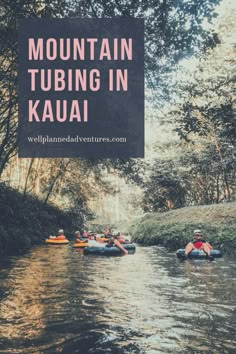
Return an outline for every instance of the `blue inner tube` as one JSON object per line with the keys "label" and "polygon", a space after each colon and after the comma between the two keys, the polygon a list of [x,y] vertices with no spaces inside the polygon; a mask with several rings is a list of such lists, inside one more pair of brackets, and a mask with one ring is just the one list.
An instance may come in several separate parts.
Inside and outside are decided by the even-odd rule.
{"label": "blue inner tube", "polygon": [[[87,255],[92,255],[111,256],[121,256],[123,253],[119,248],[115,247],[102,247],[90,246],[84,248],[84,254]],[[136,249],[136,246],[133,244],[122,244],[122,248],[123,247],[127,250],[129,254],[134,254]]]}
{"label": "blue inner tube", "polygon": [[[192,250],[188,256],[188,258],[193,259],[207,259],[208,257],[206,253],[202,250]],[[210,255],[215,258],[221,258],[223,256],[223,252],[219,250],[211,250],[211,251]],[[182,258],[185,254],[185,250],[184,249],[181,249],[177,250],[176,254],[178,258]]]}

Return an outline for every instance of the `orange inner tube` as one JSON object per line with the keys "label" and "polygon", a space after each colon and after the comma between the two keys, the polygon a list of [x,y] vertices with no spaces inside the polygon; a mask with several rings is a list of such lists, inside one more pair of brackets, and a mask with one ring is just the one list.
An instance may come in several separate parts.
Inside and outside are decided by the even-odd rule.
{"label": "orange inner tube", "polygon": [[57,239],[55,238],[51,239],[53,238],[49,239],[51,238],[45,240],[45,242],[49,244],[68,244],[69,242],[69,240],[65,239]]}

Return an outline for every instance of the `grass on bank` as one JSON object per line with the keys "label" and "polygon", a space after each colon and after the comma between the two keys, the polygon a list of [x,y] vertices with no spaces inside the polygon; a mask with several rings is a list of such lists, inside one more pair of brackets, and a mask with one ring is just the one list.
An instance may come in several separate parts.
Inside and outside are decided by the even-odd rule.
{"label": "grass on bank", "polygon": [[149,213],[137,220],[129,227],[129,231],[132,236],[133,241],[145,245],[161,245],[166,247],[171,250],[175,250],[184,247],[192,238],[194,229],[201,229],[205,238],[216,248],[222,246],[227,253],[236,253],[236,203],[234,202],[221,204],[187,207],[163,213]]}

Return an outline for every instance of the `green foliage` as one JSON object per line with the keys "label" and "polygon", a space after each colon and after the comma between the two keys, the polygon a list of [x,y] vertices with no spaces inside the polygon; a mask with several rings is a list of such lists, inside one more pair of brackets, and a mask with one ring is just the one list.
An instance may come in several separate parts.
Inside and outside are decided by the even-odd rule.
{"label": "green foliage", "polygon": [[[0,102],[0,124],[1,128],[0,145],[0,175],[16,151],[17,115],[16,69],[17,63],[17,48],[16,19],[22,17],[48,17],[52,18],[69,17],[93,17],[97,18],[120,17],[128,17],[145,18],[145,77],[148,88],[152,88],[155,93],[155,100],[161,106],[164,101],[173,102],[175,85],[173,74],[176,64],[182,59],[214,47],[219,43],[218,34],[204,30],[203,21],[210,22],[216,15],[215,8],[221,0],[176,1],[172,0],[161,1],[145,0],[138,1],[94,0],[87,1],[81,0],[53,0],[49,2],[23,0],[19,2],[7,0],[2,4],[0,34],[1,40],[0,53],[1,66],[0,73],[2,98]],[[232,197],[233,179],[235,168],[232,160],[226,157],[231,148],[235,127],[232,123],[233,103],[228,96],[221,105],[208,104],[203,107],[195,104],[190,100],[204,91],[198,92],[199,82],[186,86],[187,96],[183,106],[177,108],[175,117],[178,121],[178,133],[189,140],[189,133],[195,133],[204,136],[209,133],[209,126],[213,125],[220,132],[217,136],[225,145],[220,147],[223,159],[211,159],[213,155],[191,156],[184,162],[179,159],[177,165],[170,162],[157,161],[152,171],[150,179],[145,186],[145,197],[144,204],[145,210],[162,211],[183,206],[188,204],[218,202]],[[72,159],[68,161],[60,161],[56,169],[57,161],[52,162],[49,179],[42,181],[45,207],[50,198],[58,194],[69,199],[71,206],[68,212],[73,221],[73,225],[84,225],[94,217],[87,207],[87,200],[98,193],[99,188],[112,192],[109,185],[103,178],[103,170],[126,178],[142,186],[145,167],[141,160],[84,160],[76,161]],[[210,124],[199,124],[195,112],[210,117]],[[25,192],[32,190],[34,170],[29,171],[30,175],[25,186]],[[28,225],[23,208],[19,212],[20,224]],[[51,214],[46,212],[45,221],[56,223]],[[40,228],[39,220],[31,213],[30,217],[35,225]]]}
{"label": "green foliage", "polygon": [[103,225],[95,223],[90,223],[89,228],[90,231],[95,232],[98,234],[103,234],[104,230],[108,230],[107,229],[111,230],[115,229],[115,225],[101,224]]}
{"label": "green foliage", "polygon": [[[236,130],[235,109],[236,105],[235,96],[235,47],[229,48],[226,44],[218,45],[214,50],[208,50],[207,55],[200,61],[198,66],[192,75],[186,74],[187,79],[181,81],[178,88],[181,93],[181,102],[174,109],[170,111],[170,117],[174,117],[174,129],[187,144],[189,149],[197,151],[182,156],[179,163],[184,166],[188,166],[192,181],[188,187],[191,191],[194,184],[198,186],[199,192],[196,190],[193,202],[201,204],[218,203],[224,201],[234,200],[236,183]],[[233,19],[228,18],[229,21]]]}
{"label": "green foliage", "polygon": [[134,241],[147,246],[154,245],[159,245],[164,246],[173,251],[184,247],[188,242],[192,240],[194,229],[200,228],[203,232],[205,238],[216,248],[223,246],[228,253],[235,252],[236,240],[236,203],[226,203],[228,204],[206,206],[185,208],[160,214],[161,213],[154,213],[146,215],[131,226],[129,230]]}
{"label": "green foliage", "polygon": [[[186,147],[182,146],[180,153],[174,160],[156,160],[151,170],[150,176],[145,185],[144,190],[144,198],[143,202],[145,211],[159,211],[161,212],[186,206],[218,203],[235,200],[236,177],[236,164],[235,153],[230,145],[224,144],[221,149],[222,160],[212,141],[206,141],[196,142],[191,146]],[[194,146],[196,150],[193,150]]]}
{"label": "green foliage", "polygon": [[171,91],[174,87],[169,75],[174,71],[174,65],[180,60],[195,54],[204,49],[215,46],[219,41],[217,34],[204,29],[202,25],[204,20],[210,22],[216,15],[215,8],[220,2],[220,0],[207,0],[189,1],[175,0],[155,1],[151,0],[129,1],[125,0],[123,1],[111,0],[107,1],[101,0],[92,0],[88,1],[80,0],[74,0],[68,15],[75,17],[89,17],[102,18],[125,17],[145,18],[145,68],[147,83],[148,86],[154,89],[159,102],[167,99],[171,99]]}
{"label": "green foliage", "polygon": [[46,238],[51,234],[55,234],[59,228],[64,228],[67,236],[69,236],[74,231],[71,216],[72,215],[64,213],[58,209],[49,205],[46,206],[35,198],[31,197],[26,197],[14,190],[7,187],[3,184],[0,184],[0,207],[1,211],[0,216],[0,251],[2,255],[17,254],[27,250],[33,245],[43,243]]}
{"label": "green foliage", "polygon": [[170,209],[180,208],[180,207],[184,206],[187,192],[185,189],[184,180],[181,176],[178,169],[177,165],[174,161],[170,160],[157,160],[151,170],[151,175],[148,181],[144,187],[144,211],[166,211]]}
{"label": "green foliage", "polygon": [[[11,158],[16,154],[17,130],[16,120],[17,116],[17,35],[16,20],[22,17],[26,18],[45,17],[51,18],[72,17],[86,18],[91,17],[99,18],[116,17],[128,17],[145,18],[145,36],[146,56],[145,60],[146,80],[148,87],[154,88],[159,102],[171,98],[170,92],[173,88],[173,84],[170,78],[170,74],[174,69],[174,65],[181,59],[198,52],[206,46],[211,47],[217,43],[217,35],[205,30],[202,25],[204,20],[211,21],[216,15],[214,9],[221,0],[199,0],[195,2],[191,1],[173,0],[160,1],[146,0],[137,1],[95,0],[88,1],[82,0],[74,0],[70,1],[62,0],[43,1],[39,0],[33,1],[25,0],[19,1],[5,0],[1,6],[1,15],[0,36],[1,40],[0,53],[0,61],[1,93],[4,93],[0,102],[0,124],[1,128],[0,141],[0,175]],[[124,162],[119,164],[126,176],[130,173],[130,167],[135,164],[131,161],[126,167]],[[132,177],[135,181],[141,178],[134,172]]]}

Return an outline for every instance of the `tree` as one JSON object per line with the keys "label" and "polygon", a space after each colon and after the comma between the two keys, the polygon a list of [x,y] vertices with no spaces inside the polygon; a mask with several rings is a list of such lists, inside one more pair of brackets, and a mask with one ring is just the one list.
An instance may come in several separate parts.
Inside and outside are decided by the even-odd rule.
{"label": "tree", "polygon": [[193,1],[171,0],[134,0],[130,1],[124,0],[121,1],[113,0],[106,1],[102,0],[74,0],[68,12],[68,16],[99,18],[126,17],[145,18],[145,72],[147,87],[153,89],[153,93],[156,103],[160,106],[164,101],[171,99],[171,93],[175,85],[172,79],[172,75],[175,70],[175,64],[184,58],[189,57],[217,44],[219,40],[215,32],[204,30],[203,25],[204,20],[210,23],[217,15],[215,8],[220,2],[220,0],[201,0]]}
{"label": "tree", "polygon": [[[204,29],[202,24],[205,18],[209,21],[216,16],[214,10],[219,0],[178,1],[170,0],[141,0],[123,1],[111,0],[107,1],[101,0],[79,0],[69,1],[63,0],[41,1],[17,0],[19,1],[3,0],[0,12],[1,19],[0,32],[1,43],[0,48],[0,75],[1,81],[0,88],[2,96],[0,103],[0,173],[3,172],[9,162],[17,154],[17,73],[17,30],[16,19],[22,17],[40,17],[59,18],[64,16],[69,17],[128,17],[145,18],[145,75],[148,88],[152,88],[159,106],[163,104],[164,100],[171,99],[170,92],[173,88],[172,76],[176,63],[184,57],[188,57],[208,47],[214,46],[218,40],[217,35]],[[90,160],[80,160],[76,162],[72,159],[63,162],[55,159],[51,162],[47,160],[41,162],[39,158],[29,162],[24,172],[25,180],[23,190],[25,194],[37,191],[46,203],[53,200],[64,193],[68,193],[68,199],[80,205],[85,205],[90,193],[95,193],[100,188],[110,188],[103,180],[103,171],[116,171],[121,176],[141,185],[145,167],[140,160],[120,160],[116,159]],[[172,200],[170,194],[165,200],[170,200],[173,205],[182,205],[183,201],[178,199],[177,195]],[[91,173],[92,177],[86,181],[81,176]],[[171,183],[166,181],[168,185],[164,190],[171,190]],[[182,188],[176,178],[176,188]],[[75,202],[78,194],[79,203]]]}
{"label": "tree", "polygon": [[17,78],[17,44],[16,19],[22,17],[61,17],[65,16],[98,17],[112,17],[116,16],[127,17],[146,17],[145,32],[146,54],[145,60],[146,76],[148,86],[154,88],[159,101],[168,95],[171,84],[169,76],[174,64],[182,58],[194,54],[207,41],[209,46],[216,42],[216,36],[203,29],[202,22],[207,18],[209,22],[216,14],[213,10],[220,0],[199,0],[195,2],[188,2],[169,0],[160,1],[146,0],[139,1],[93,0],[88,1],[80,0],[69,2],[64,0],[38,1],[21,0],[14,2],[10,0],[2,1],[0,35],[1,40],[0,55],[1,72],[0,70],[2,99],[0,103],[0,126],[1,130],[0,153],[1,166],[0,171],[1,173],[9,160],[16,152],[17,96],[16,92]]}
{"label": "tree", "polygon": [[[202,149],[206,149],[203,155],[208,156],[206,160],[208,164],[208,172],[210,173],[209,168],[212,167],[212,178],[217,171],[218,188],[220,189],[216,198],[217,203],[222,199],[221,194],[225,195],[223,200],[231,200],[234,193],[234,181],[236,170],[235,150],[236,144],[236,127],[235,112],[236,104],[234,92],[235,90],[235,75],[234,71],[235,61],[235,47],[228,48],[224,42],[224,35],[222,35],[222,44],[212,50],[208,50],[206,57],[201,60],[195,72],[191,75],[187,75],[187,80],[183,81],[178,87],[182,94],[182,98],[183,102],[176,106],[176,108],[170,112],[170,116],[175,118],[176,129],[181,139],[185,140],[188,144],[192,144],[192,148],[202,142]],[[214,161],[214,166],[210,161]],[[211,155],[208,154],[211,150]]]}
{"label": "tree", "polygon": [[185,205],[186,191],[185,186],[185,182],[179,172],[178,165],[177,163],[170,160],[156,160],[154,166],[152,167],[150,177],[145,186],[144,191],[144,211],[161,211],[161,212],[182,207]]}

